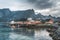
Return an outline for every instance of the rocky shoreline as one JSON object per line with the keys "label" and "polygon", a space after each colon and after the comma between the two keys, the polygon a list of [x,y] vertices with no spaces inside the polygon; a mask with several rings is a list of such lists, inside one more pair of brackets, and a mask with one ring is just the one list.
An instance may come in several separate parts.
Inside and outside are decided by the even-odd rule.
{"label": "rocky shoreline", "polygon": [[51,36],[53,40],[60,40],[60,27],[54,28],[56,27],[52,28],[50,28],[46,30],[50,33],[49,36]]}

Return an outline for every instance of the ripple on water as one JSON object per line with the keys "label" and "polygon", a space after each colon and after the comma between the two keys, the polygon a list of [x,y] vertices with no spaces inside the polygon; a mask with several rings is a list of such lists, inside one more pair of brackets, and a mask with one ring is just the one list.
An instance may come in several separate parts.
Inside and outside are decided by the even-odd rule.
{"label": "ripple on water", "polygon": [[[0,32],[0,40],[52,40],[52,38],[49,36],[49,33],[46,30],[32,30],[32,29],[29,29],[27,30],[27,29],[19,29],[22,30],[19,34],[13,31],[11,32],[11,30],[7,28],[7,29],[6,28],[4,29],[4,28],[0,29],[0,31],[3,31],[3,32]],[[6,32],[10,30],[10,32]],[[5,32],[4,31],[5,30]],[[30,30],[28,31],[28,30]],[[19,31],[18,32],[19,32]],[[30,36],[31,35],[31,36]]]}

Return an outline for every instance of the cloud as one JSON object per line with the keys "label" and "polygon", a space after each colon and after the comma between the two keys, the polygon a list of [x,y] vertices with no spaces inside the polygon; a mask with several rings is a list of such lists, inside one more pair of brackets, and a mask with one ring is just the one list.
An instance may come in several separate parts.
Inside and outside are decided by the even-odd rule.
{"label": "cloud", "polygon": [[41,14],[46,15],[50,15],[58,17],[59,16],[60,18],[60,0],[28,0],[28,3],[32,4],[35,9],[37,9],[36,12],[41,12]]}
{"label": "cloud", "polygon": [[27,0],[29,4],[30,3],[34,5],[33,6],[37,9],[45,9],[50,8],[54,6],[54,2],[51,0]]}
{"label": "cloud", "polygon": [[3,8],[8,8],[12,10],[22,10],[27,9],[31,9],[31,5],[28,4],[27,1],[21,0],[0,0],[0,9]]}
{"label": "cloud", "polygon": [[[21,9],[21,7],[25,9],[38,9],[36,10],[40,9],[44,9],[51,8],[54,4],[52,0],[0,0],[0,8],[4,7],[8,7],[9,8],[14,6],[15,9],[15,7]],[[17,6],[19,7],[16,7]]]}
{"label": "cloud", "polygon": [[53,16],[60,17],[60,0],[56,0],[54,1],[56,5],[55,6],[51,8],[49,13]]}
{"label": "cloud", "polygon": [[52,14],[50,15],[56,16],[56,15],[60,16],[60,0],[0,0],[0,9],[3,8],[10,8],[12,10],[20,10],[29,9],[33,9],[37,12],[41,12],[41,14],[47,15]]}

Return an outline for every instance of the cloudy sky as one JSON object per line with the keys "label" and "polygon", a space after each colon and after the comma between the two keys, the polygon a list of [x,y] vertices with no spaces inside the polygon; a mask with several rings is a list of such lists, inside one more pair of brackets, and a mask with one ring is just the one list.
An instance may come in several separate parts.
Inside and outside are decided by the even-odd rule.
{"label": "cloudy sky", "polygon": [[60,0],[0,0],[0,9],[5,8],[9,8],[11,10],[20,10],[33,9],[36,11],[34,12],[39,12],[44,15],[49,15],[49,14],[53,16],[60,16]]}

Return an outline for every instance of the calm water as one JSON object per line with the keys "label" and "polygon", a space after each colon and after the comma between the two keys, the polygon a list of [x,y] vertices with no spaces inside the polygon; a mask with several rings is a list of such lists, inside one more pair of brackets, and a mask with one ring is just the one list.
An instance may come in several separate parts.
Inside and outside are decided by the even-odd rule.
{"label": "calm water", "polygon": [[[32,29],[22,28],[13,30],[10,28],[0,28],[0,40],[52,40],[52,39],[49,35],[49,33],[45,30],[47,29],[41,29],[43,28],[39,29]],[[1,26],[0,25],[0,27],[1,27]]]}

